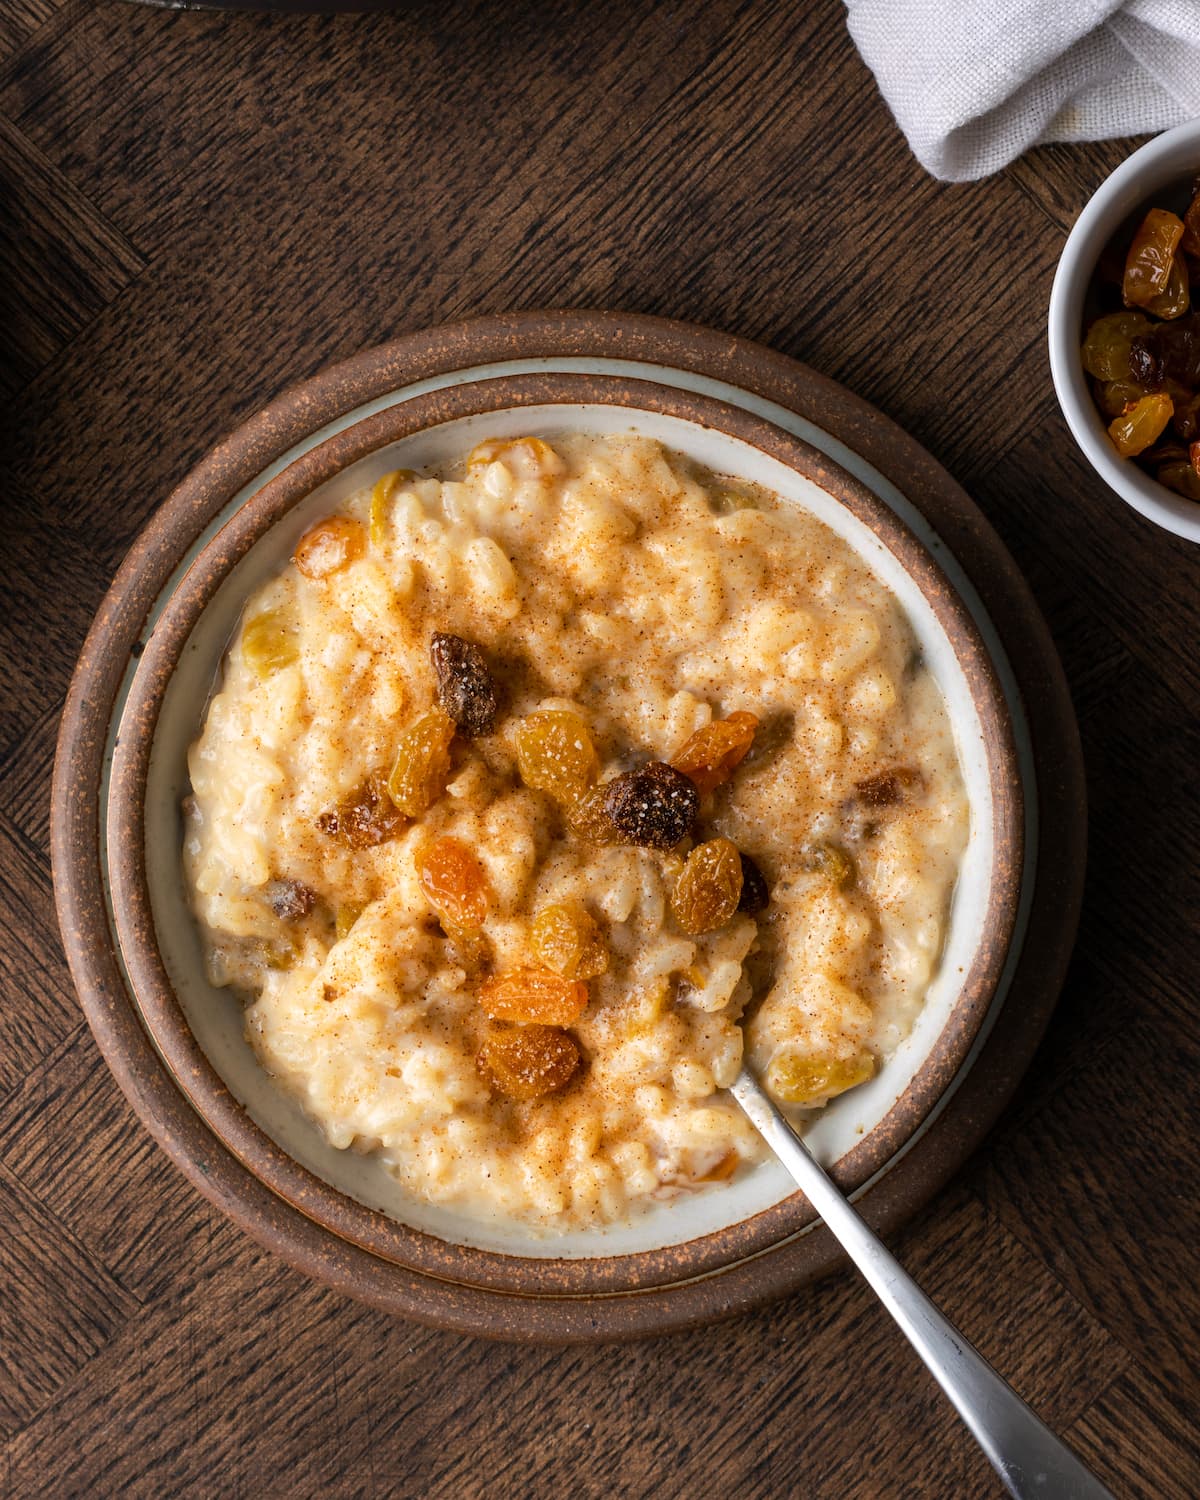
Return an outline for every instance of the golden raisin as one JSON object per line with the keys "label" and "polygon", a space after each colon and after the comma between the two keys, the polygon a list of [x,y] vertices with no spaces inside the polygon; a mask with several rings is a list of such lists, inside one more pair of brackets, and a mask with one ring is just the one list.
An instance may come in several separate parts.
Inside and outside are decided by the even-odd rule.
{"label": "golden raisin", "polygon": [[387,783],[387,790],[395,806],[410,817],[418,817],[428,809],[444,789],[450,766],[449,748],[455,731],[455,724],[441,708],[435,708],[420,718],[400,736],[393,767]]}
{"label": "golden raisin", "polygon": [[569,711],[551,710],[536,712],[518,720],[513,725],[512,734],[520,775],[526,786],[547,792],[566,807],[572,806],[590,787],[598,772],[599,762],[588,726],[579,716]]}
{"label": "golden raisin", "polygon": [[300,540],[292,557],[298,569],[305,577],[315,580],[322,579],[346,566],[360,556],[366,550],[362,526],[351,517],[332,516],[312,527]]}
{"label": "golden raisin", "polygon": [[1179,318],[1189,311],[1191,305],[1188,264],[1186,258],[1180,251],[1176,251],[1172,261],[1167,284],[1162,292],[1145,304],[1147,312],[1160,319],[1171,320]]}
{"label": "golden raisin", "polygon": [[857,877],[856,867],[850,855],[836,843],[826,841],[806,846],[801,852],[799,860],[800,868],[806,872],[819,875],[839,889],[846,889],[853,885]]}
{"label": "golden raisin", "polygon": [[810,1106],[819,1104],[869,1079],[875,1073],[876,1063],[872,1054],[865,1053],[848,1060],[820,1056],[812,1057],[793,1051],[785,1051],[773,1057],[767,1069],[766,1081],[769,1091],[783,1103]]}
{"label": "golden raisin", "polygon": [[300,654],[294,632],[280,610],[268,610],[251,617],[245,623],[242,634],[242,653],[247,664],[263,681],[272,673],[296,662]]}
{"label": "golden raisin", "polygon": [[737,911],[743,888],[742,858],[732,842],[724,838],[717,838],[698,845],[689,853],[671,895],[671,909],[680,927],[690,935],[699,935],[722,927]]}
{"label": "golden raisin", "polygon": [[351,931],[365,908],[357,905],[339,905],[335,910],[335,934],[338,941],[343,940]]}
{"label": "golden raisin", "polygon": [[1127,255],[1122,286],[1125,306],[1145,306],[1166,290],[1171,276],[1174,258],[1185,229],[1183,221],[1169,211],[1153,208],[1147,214],[1136,232]]}
{"label": "golden raisin", "polygon": [[758,725],[758,719],[750,713],[736,712],[723,720],[715,720],[696,731],[684,744],[672,761],[672,766],[693,781],[703,796],[726,782],[751,748]]}
{"label": "golden raisin", "polygon": [[372,489],[369,517],[369,538],[372,546],[377,547],[381,546],[386,536],[388,507],[395,490],[402,484],[413,480],[416,476],[412,470],[399,469],[381,476]]}
{"label": "golden raisin", "polygon": [[483,652],[477,645],[451,633],[435,632],[431,638],[430,655],[436,678],[438,702],[464,735],[471,737],[490,735],[493,731],[498,710],[498,697],[495,682]]}
{"label": "golden raisin", "polygon": [[466,934],[478,931],[487,916],[490,892],[486,875],[477,857],[465,843],[456,837],[446,835],[435,839],[418,851],[414,861],[421,889],[433,907],[447,932]]}
{"label": "golden raisin", "polygon": [[1186,448],[1178,443],[1165,443],[1143,456],[1153,464],[1155,475],[1159,482],[1190,500],[1200,501],[1200,439],[1193,439]]}
{"label": "golden raisin", "polygon": [[303,956],[303,947],[292,934],[286,933],[280,937],[269,941],[264,946],[264,956],[267,969],[278,972],[289,972]]}
{"label": "golden raisin", "polygon": [[603,809],[626,843],[663,850],[670,849],[688,833],[698,812],[699,794],[693,780],[664,762],[650,762],[638,769],[619,775],[604,785]]}
{"label": "golden raisin", "polygon": [[396,836],[405,827],[405,819],[388,794],[388,788],[381,775],[377,774],[369,777],[333,810],[321,814],[316,823],[322,833],[340,840],[356,850],[374,847]]}
{"label": "golden raisin", "polygon": [[589,1000],[585,982],[569,979],[545,969],[524,968],[498,976],[486,982],[480,989],[480,1002],[485,1012],[493,1019],[517,1022],[534,1022],[557,1026],[569,1025],[578,1020]]}
{"label": "golden raisin", "polygon": [[605,810],[605,787],[601,785],[586,791],[566,808],[566,820],[571,831],[578,836],[598,845],[613,845],[621,842],[622,835]]}
{"label": "golden raisin", "polygon": [[547,906],[535,916],[531,930],[531,940],[534,954],[545,967],[566,978],[574,980],[587,980],[603,974],[608,966],[608,954],[597,924],[580,902]]}
{"label": "golden raisin", "polygon": [[1098,384],[1095,388],[1096,401],[1102,412],[1110,418],[1120,416],[1145,393],[1145,388],[1133,380],[1125,379]]}
{"label": "golden raisin", "polygon": [[1188,499],[1200,502],[1200,470],[1184,459],[1159,465],[1154,472],[1159,482]]}
{"label": "golden raisin", "polygon": [[1141,453],[1153,444],[1166,428],[1171,419],[1174,408],[1171,397],[1164,393],[1153,393],[1140,398],[1132,408],[1109,424],[1108,433],[1121,457],[1131,457]]}
{"label": "golden raisin", "polygon": [[1129,362],[1132,340],[1139,335],[1147,332],[1152,326],[1147,316],[1139,311],[1125,310],[1100,317],[1090,325],[1081,350],[1082,363],[1087,373],[1104,382],[1125,382],[1131,377]]}
{"label": "golden raisin", "polygon": [[553,1026],[531,1025],[509,1031],[495,1031],[485,1039],[479,1058],[481,1070],[505,1095],[518,1100],[531,1100],[561,1090],[574,1075],[581,1060],[578,1045],[568,1033]]}

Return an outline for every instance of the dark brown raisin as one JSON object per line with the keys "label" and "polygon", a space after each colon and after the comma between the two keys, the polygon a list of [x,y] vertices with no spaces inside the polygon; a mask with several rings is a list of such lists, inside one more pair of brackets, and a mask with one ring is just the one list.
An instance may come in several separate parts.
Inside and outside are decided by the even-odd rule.
{"label": "dark brown raisin", "polygon": [[603,810],[627,843],[664,850],[670,849],[688,833],[696,817],[699,805],[699,793],[694,783],[685,775],[664,762],[651,762],[640,768],[620,775],[605,785]]}
{"label": "dark brown raisin", "polygon": [[313,909],[316,899],[315,892],[298,882],[287,880],[274,881],[271,891],[270,902],[273,912],[281,919],[287,921],[298,921],[308,916]]}
{"label": "dark brown raisin", "polygon": [[389,795],[383,776],[376,775],[369,778],[334,810],[323,813],[317,818],[317,826],[323,834],[340,840],[357,850],[376,846],[396,836],[406,825],[407,820],[397,808]]}
{"label": "dark brown raisin", "polygon": [[1164,377],[1162,360],[1145,337],[1138,337],[1131,340],[1128,364],[1131,379],[1146,390],[1156,389],[1162,385]]}
{"label": "dark brown raisin", "polygon": [[865,806],[875,808],[892,806],[901,800],[905,791],[921,784],[922,779],[919,772],[911,768],[899,767],[873,776],[855,784],[855,792],[858,799]]}
{"label": "dark brown raisin", "polygon": [[1161,371],[1161,377],[1194,389],[1200,385],[1200,310],[1167,322],[1154,324],[1149,330],[1139,336],[1138,343],[1145,346]]}
{"label": "dark brown raisin", "polygon": [[738,910],[754,915],[766,908],[770,900],[770,892],[766,879],[757,863],[747,855],[741,852],[742,884],[741,893],[738,904]]}
{"label": "dark brown raisin", "polygon": [[483,652],[477,645],[453,634],[437,632],[431,636],[430,654],[437,681],[437,694],[440,705],[466,737],[486,736],[493,732],[498,711],[498,697],[494,679]]}
{"label": "dark brown raisin", "polygon": [[1177,433],[1185,442],[1190,443],[1200,438],[1200,392],[1196,392],[1188,401],[1176,403],[1173,418],[1173,424]]}

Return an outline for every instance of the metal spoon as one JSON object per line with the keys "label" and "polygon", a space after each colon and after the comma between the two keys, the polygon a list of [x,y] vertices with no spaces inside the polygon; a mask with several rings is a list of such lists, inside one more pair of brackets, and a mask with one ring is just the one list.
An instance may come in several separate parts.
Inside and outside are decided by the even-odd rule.
{"label": "metal spoon", "polygon": [[1112,1500],[1113,1496],[1045,1425],[922,1292],[842,1195],[752,1076],[744,1067],[731,1092],[883,1303],[962,1417],[1011,1496],[1024,1500]]}

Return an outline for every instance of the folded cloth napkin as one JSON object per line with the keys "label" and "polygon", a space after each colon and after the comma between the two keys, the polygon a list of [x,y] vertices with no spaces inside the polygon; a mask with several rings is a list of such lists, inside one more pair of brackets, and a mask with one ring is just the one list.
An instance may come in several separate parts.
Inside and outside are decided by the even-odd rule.
{"label": "folded cloth napkin", "polygon": [[971,180],[993,173],[1036,142],[1084,140],[1160,130],[1200,115],[1200,0],[846,0],[850,32],[920,163],[934,176],[951,181]]}

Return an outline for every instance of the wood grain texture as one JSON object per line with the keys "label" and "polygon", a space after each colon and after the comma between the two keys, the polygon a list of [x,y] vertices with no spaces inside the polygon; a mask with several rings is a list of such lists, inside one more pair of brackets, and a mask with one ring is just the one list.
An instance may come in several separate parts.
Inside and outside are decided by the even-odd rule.
{"label": "wood grain texture", "polygon": [[5,386],[16,390],[33,375],[144,268],[145,262],[59,170],[51,165],[18,129],[0,117],[0,183],[3,187],[0,239],[7,271],[4,306],[0,310],[0,358]]}
{"label": "wood grain texture", "polygon": [[0,59],[6,58],[16,51],[26,40],[52,17],[63,0],[5,0],[0,6]]}
{"label": "wood grain texture", "polygon": [[942,187],[915,166],[850,43],[836,0],[782,7],[755,0],[490,7],[419,0],[389,15],[329,18],[167,13],[114,0],[0,0],[0,153],[18,226],[3,269],[21,304],[3,330],[0,599],[0,1487],[4,1495],[444,1497],[787,1496],[791,1500],[922,1500],[997,1494],[992,1477],[930,1381],[859,1283],[848,1274],[733,1324],[633,1347],[554,1350],[491,1346],[402,1325],[314,1286],[255,1247],[192,1191],[137,1123],[83,1026],[54,930],[48,869],[47,798],[57,716],[89,619],[132,537],[207,446],[287,383],[394,332],[470,313],[539,305],[610,306],[690,318],[760,338],[842,380],[906,425],[965,481],[1027,571],[1060,646],[1080,714],[1092,802],[1092,851],[1082,936],[1061,1006],[1019,1097],[983,1151],[896,1243],[900,1256],[1009,1379],[1073,1440],[1122,1498],[1188,1500],[1200,1492],[1195,1089],[1200,727],[1196,554],[1116,503],[1081,462],[1052,401],[1044,345],[1045,302],[1064,231],[1129,142],[1041,149],[984,184]]}

